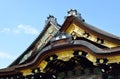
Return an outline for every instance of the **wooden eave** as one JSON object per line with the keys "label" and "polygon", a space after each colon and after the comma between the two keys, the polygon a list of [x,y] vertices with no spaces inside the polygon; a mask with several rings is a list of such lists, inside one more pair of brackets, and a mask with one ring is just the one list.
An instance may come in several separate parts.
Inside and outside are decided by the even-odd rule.
{"label": "wooden eave", "polygon": [[117,44],[120,44],[120,37],[118,37],[114,35],[99,29],[91,25],[86,23],[86,22],[81,21],[83,20],[79,20],[81,19],[77,17],[72,15],[73,16],[68,16],[65,20],[60,30],[60,31],[64,31],[65,32],[69,26],[73,23],[75,24],[86,31],[99,37],[110,41]]}
{"label": "wooden eave", "polygon": [[115,50],[115,48],[111,49],[103,49],[99,48],[91,43],[88,42],[84,40],[74,40],[70,42],[72,43],[65,43],[67,42],[63,40],[61,44],[58,43],[62,40],[57,40],[55,44],[51,44],[46,47],[40,51],[39,52],[38,54],[33,61],[30,62],[25,64],[13,66],[0,70],[0,77],[1,75],[5,75],[12,74],[14,72],[18,73],[20,70],[26,69],[30,68],[28,69],[32,69],[38,66],[41,62],[43,60],[48,56],[55,54],[55,52],[66,50],[83,50],[90,53],[91,54],[96,57],[103,58],[110,56],[115,56],[120,55],[120,48],[116,48]]}

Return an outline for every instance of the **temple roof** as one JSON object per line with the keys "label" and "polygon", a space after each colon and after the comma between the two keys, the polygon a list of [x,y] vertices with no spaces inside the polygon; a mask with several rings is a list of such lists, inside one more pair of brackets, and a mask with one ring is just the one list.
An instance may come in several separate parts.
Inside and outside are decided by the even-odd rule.
{"label": "temple roof", "polygon": [[[85,22],[85,21],[81,16],[81,14],[76,11],[78,10],[73,10],[71,9],[68,13],[64,22],[61,26],[58,24],[55,17],[50,15],[47,20],[45,26],[43,30],[40,34],[30,46],[11,64],[6,68],[0,70],[0,76],[2,75],[19,73],[23,72],[21,71],[29,68],[33,70],[36,66],[37,68],[43,60],[47,61],[47,59],[49,56],[56,57],[57,59],[58,55],[59,57],[58,52],[66,51],[66,50],[70,51],[71,56],[73,57],[73,53],[75,56],[76,51],[81,51],[83,52],[82,55],[85,55],[86,59],[87,59],[93,63],[99,65],[99,64],[108,64],[120,62],[119,58],[120,56],[120,37],[118,37],[114,35],[99,29]],[[115,60],[111,58],[116,58],[116,60]],[[101,63],[101,60],[103,60],[103,62]],[[58,59],[55,61],[59,61]],[[92,56],[93,59],[91,59]],[[54,63],[53,61],[52,65]],[[87,56],[88,53],[88,58]],[[65,61],[67,60],[62,60]],[[45,69],[44,67],[43,70]],[[71,52],[72,50],[72,54]],[[78,52],[77,53],[78,55]],[[90,57],[89,56],[90,54]],[[94,61],[95,60],[97,61]]]}

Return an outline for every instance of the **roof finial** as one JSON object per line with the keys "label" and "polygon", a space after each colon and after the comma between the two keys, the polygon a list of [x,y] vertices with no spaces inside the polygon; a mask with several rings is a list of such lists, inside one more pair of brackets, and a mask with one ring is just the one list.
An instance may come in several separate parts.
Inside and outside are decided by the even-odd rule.
{"label": "roof finial", "polygon": [[56,22],[56,18],[54,16],[49,14],[48,18],[47,16],[47,21],[49,21]]}
{"label": "roof finial", "polygon": [[76,11],[78,10],[74,9],[71,9],[67,12],[68,14],[68,16],[73,16],[77,17],[83,21],[83,22],[86,21],[82,18],[80,13]]}
{"label": "roof finial", "polygon": [[51,22],[55,25],[58,26],[57,20],[54,16],[49,14],[49,16],[48,16],[46,21],[45,21],[47,25],[50,21]]}
{"label": "roof finial", "polygon": [[77,14],[77,10],[75,9],[71,9],[67,12],[68,14],[68,16],[74,15],[75,17]]}

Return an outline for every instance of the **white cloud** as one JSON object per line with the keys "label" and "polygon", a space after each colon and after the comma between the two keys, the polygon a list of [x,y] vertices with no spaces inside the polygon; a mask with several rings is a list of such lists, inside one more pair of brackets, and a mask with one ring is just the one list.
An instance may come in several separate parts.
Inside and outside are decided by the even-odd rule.
{"label": "white cloud", "polygon": [[0,59],[15,59],[15,56],[13,56],[7,53],[1,52],[0,53]]}
{"label": "white cloud", "polygon": [[12,32],[11,33],[19,34],[21,33],[28,34],[34,34],[32,35],[40,33],[38,31],[38,30],[33,27],[29,25],[19,24],[21,25],[16,26],[18,27],[12,28],[4,28],[0,30],[0,32],[8,33]]}
{"label": "white cloud", "polygon": [[4,28],[0,31],[3,32],[9,32],[11,30],[8,28]]}
{"label": "white cloud", "polygon": [[38,34],[38,33],[37,29],[34,28],[29,25],[25,25],[22,24],[18,25],[16,31],[19,31],[20,33],[20,31],[25,33],[28,34]]}

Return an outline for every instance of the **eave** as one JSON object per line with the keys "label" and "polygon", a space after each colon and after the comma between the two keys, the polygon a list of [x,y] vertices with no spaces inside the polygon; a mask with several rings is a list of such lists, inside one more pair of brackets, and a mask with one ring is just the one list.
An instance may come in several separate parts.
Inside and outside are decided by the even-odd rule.
{"label": "eave", "polygon": [[[37,67],[45,58],[51,55],[55,54],[55,52],[58,52],[66,50],[81,50],[87,52],[87,54],[89,54],[97,58],[104,59],[104,58],[107,59],[107,57],[120,56],[120,48],[114,49],[115,48],[111,49],[103,49],[99,48],[96,46],[86,41],[82,40],[74,40],[69,43],[65,43],[67,42],[65,40],[61,41],[63,40],[59,40],[57,41],[55,42],[57,43],[49,45],[40,51],[39,52],[37,56],[36,56],[34,60],[28,63],[16,66],[9,67],[5,69],[0,70],[0,75],[9,75],[15,73],[13,72],[18,73],[20,73],[21,70],[24,70],[30,68],[28,69],[33,69]],[[120,62],[120,61],[115,61],[117,62],[113,62],[115,63]],[[60,45],[59,42],[62,41],[62,42]]]}
{"label": "eave", "polygon": [[120,44],[120,37],[118,37],[114,35],[99,29],[94,26],[91,25],[86,23],[87,22],[83,22],[82,20],[79,19],[81,18],[71,15],[73,16],[67,16],[60,30],[60,31],[64,31],[65,32],[72,23],[77,25],[79,27],[90,33],[95,35],[99,37],[110,41],[114,43]]}

